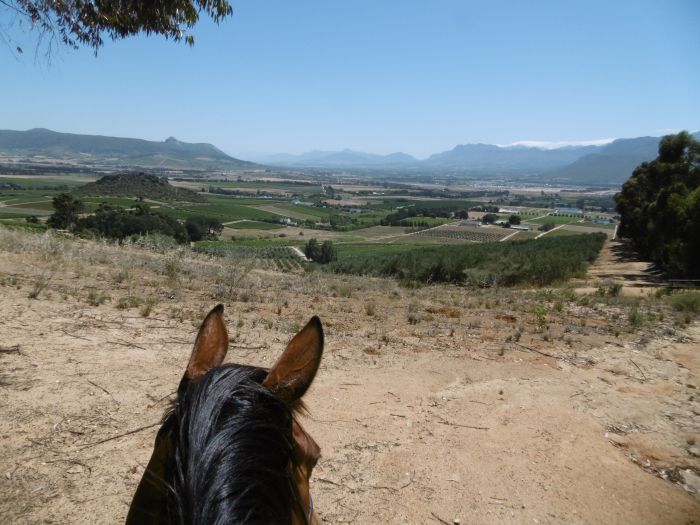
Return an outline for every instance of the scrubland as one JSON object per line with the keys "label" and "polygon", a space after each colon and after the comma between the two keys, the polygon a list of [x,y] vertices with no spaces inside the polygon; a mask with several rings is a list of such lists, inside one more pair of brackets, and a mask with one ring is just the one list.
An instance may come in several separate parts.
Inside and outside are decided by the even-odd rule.
{"label": "scrubland", "polygon": [[218,302],[225,304],[230,337],[229,361],[268,366],[311,315],[320,315],[326,332],[326,348],[321,369],[306,399],[311,414],[302,421],[324,452],[311,480],[315,506],[324,523],[466,523],[698,523],[700,514],[700,378],[700,326],[695,295],[666,295],[652,286],[632,295],[607,272],[590,272],[576,281],[539,288],[470,287],[441,284],[407,289],[394,279],[344,276],[292,267],[286,272],[270,269],[252,257],[212,257],[156,239],[123,245],[0,228],[0,434],[4,448],[0,460],[0,514],[11,523],[112,523],[122,521],[150,453],[157,426],[186,364],[197,327],[208,310]]}

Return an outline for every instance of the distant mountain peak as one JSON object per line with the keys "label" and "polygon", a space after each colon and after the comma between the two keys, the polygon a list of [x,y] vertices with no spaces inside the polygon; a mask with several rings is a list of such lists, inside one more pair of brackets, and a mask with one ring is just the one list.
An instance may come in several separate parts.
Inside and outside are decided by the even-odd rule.
{"label": "distant mountain peak", "polygon": [[0,130],[0,153],[18,154],[29,157],[37,156],[62,159],[78,164],[90,164],[125,167],[153,167],[177,169],[218,169],[231,170],[255,167],[255,164],[237,159],[226,154],[211,144],[197,144],[182,142],[172,136],[167,138],[164,142],[139,139],[57,132],[41,128],[25,131]]}

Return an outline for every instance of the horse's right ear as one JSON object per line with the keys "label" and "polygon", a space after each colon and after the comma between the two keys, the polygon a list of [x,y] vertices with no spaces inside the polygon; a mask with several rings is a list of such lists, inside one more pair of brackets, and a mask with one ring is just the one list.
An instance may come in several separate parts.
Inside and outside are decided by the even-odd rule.
{"label": "horse's right ear", "polygon": [[194,344],[194,348],[184,376],[191,381],[196,381],[206,374],[207,371],[222,364],[228,349],[228,333],[223,318],[224,307],[220,303],[207,315],[200,328]]}
{"label": "horse's right ear", "polygon": [[324,343],[324,335],[320,319],[314,316],[301,331],[295,335],[277,361],[272,367],[262,384],[281,398],[285,402],[292,404],[301,398],[311,384],[319,367],[322,355]]}

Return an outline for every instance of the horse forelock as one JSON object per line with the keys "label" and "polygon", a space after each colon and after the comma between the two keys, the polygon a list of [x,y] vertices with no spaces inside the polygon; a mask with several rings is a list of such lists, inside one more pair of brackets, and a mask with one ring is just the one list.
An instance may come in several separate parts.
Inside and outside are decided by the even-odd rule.
{"label": "horse forelock", "polygon": [[293,412],[289,407],[261,384],[267,373],[264,369],[240,365],[225,365],[211,370],[205,376],[183,388],[164,424],[164,436],[172,452],[166,471],[168,488],[167,514],[171,523],[287,523],[291,521],[290,510],[297,499],[292,475],[297,465],[292,432]]}

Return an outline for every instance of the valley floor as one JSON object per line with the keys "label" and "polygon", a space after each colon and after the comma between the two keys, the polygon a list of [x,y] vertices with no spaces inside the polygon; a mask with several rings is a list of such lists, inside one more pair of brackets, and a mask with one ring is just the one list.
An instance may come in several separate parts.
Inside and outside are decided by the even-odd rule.
{"label": "valley floor", "polygon": [[[230,361],[269,366],[296,330],[313,314],[321,316],[326,332],[326,352],[317,379],[305,399],[311,414],[302,421],[324,453],[312,477],[313,500],[323,523],[450,523],[457,517],[464,523],[617,524],[700,524],[700,395],[700,322],[680,323],[663,301],[650,297],[591,298],[568,290],[474,290],[443,285],[409,291],[388,280],[258,271],[250,261],[229,261],[182,253],[176,255],[0,230],[0,442],[0,513],[5,523],[121,523],[151,451],[157,425],[186,365],[199,321],[214,304],[224,301],[231,338]],[[630,307],[644,314],[643,322],[628,323]]]}

